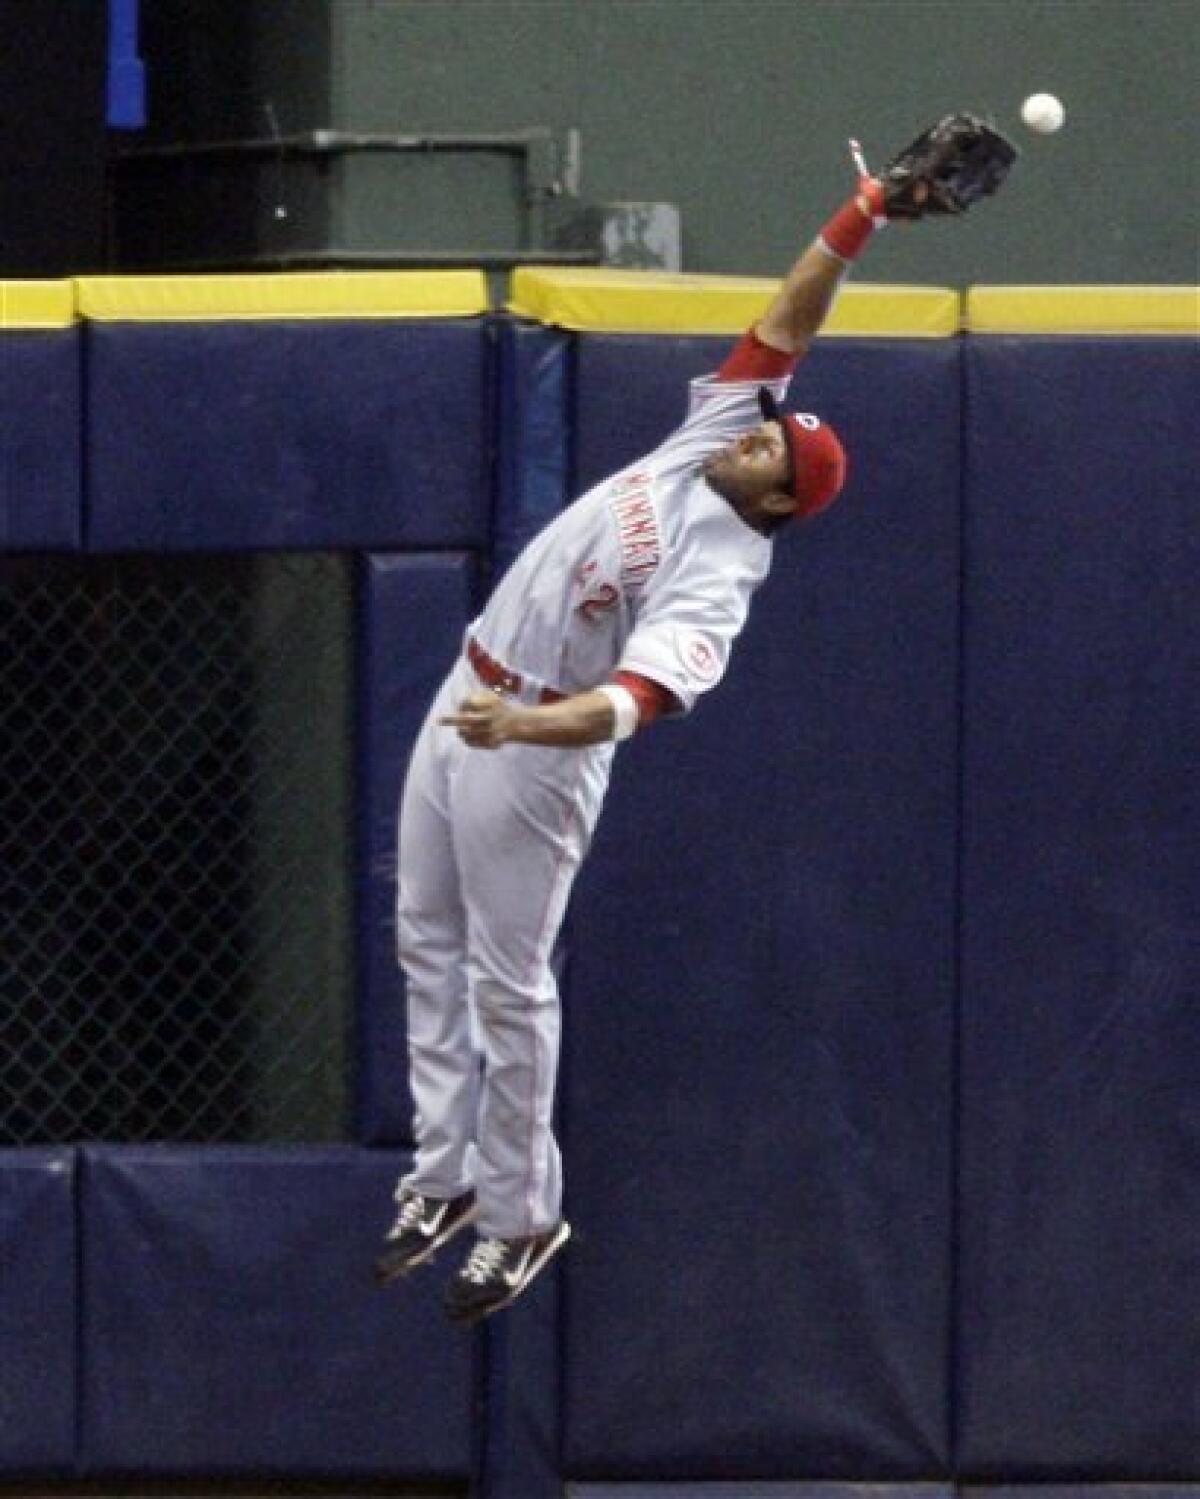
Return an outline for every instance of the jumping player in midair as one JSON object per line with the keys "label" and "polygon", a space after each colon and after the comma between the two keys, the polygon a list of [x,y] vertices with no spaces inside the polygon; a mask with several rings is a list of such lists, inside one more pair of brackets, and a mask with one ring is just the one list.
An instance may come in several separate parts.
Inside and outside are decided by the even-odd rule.
{"label": "jumping player in midair", "polygon": [[517,559],[466,636],[463,652],[438,693],[414,750],[402,799],[399,835],[398,951],[407,982],[410,1082],[416,1109],[416,1155],[396,1191],[397,1216],[375,1270],[381,1284],[405,1275],[470,1224],[477,1237],[446,1293],[449,1317],[470,1324],[513,1301],[570,1236],[561,1210],[562,1176],[551,1120],[561,1033],[559,998],[550,958],[570,893],[601,809],[615,745],[665,714],[685,713],[721,680],[781,529],[824,511],[843,487],[846,460],[838,437],[820,417],[780,410],[792,372],[824,322],[849,266],[885,219],[962,210],[936,206],[937,179],[913,173],[911,157],[929,132],[877,178],[862,169],[856,191],[802,254],[761,317],[714,374],[692,381],[686,420],[658,448],[584,494],[541,532]]}

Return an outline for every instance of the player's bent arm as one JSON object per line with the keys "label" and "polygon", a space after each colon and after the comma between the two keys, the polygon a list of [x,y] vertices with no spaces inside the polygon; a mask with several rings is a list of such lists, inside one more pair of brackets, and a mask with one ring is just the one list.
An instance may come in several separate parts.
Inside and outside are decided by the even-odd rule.
{"label": "player's bent arm", "polygon": [[533,706],[507,700],[489,692],[474,693],[467,697],[456,712],[441,717],[440,724],[456,729],[467,744],[477,748],[496,748],[508,743],[557,747],[584,747],[612,740],[616,737],[617,711],[611,693],[601,688],[569,696],[556,703]]}
{"label": "player's bent arm", "polygon": [[457,728],[464,741],[473,747],[495,748],[506,742],[565,747],[582,747],[611,740],[624,740],[665,713],[679,711],[679,701],[667,687],[639,673],[618,669],[612,680],[595,689],[570,696],[556,703],[528,707],[489,693],[474,693],[461,703],[458,712],[439,719],[442,725]]}
{"label": "player's bent arm", "polygon": [[616,737],[617,709],[610,694],[600,687],[568,697],[559,702],[528,708],[514,706],[512,742],[535,745],[568,747],[584,747],[612,740]]}

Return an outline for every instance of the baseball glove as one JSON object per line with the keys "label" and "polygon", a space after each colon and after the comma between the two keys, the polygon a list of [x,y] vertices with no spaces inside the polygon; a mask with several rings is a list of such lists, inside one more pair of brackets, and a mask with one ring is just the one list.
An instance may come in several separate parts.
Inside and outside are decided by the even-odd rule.
{"label": "baseball glove", "polygon": [[[874,178],[881,185],[883,213],[889,219],[918,219],[931,215],[956,215],[964,213],[981,198],[995,192],[1003,182],[1019,152],[1001,133],[971,113],[958,113],[947,116],[918,136],[908,147],[896,155]],[[856,142],[851,145],[862,174],[867,175]]]}

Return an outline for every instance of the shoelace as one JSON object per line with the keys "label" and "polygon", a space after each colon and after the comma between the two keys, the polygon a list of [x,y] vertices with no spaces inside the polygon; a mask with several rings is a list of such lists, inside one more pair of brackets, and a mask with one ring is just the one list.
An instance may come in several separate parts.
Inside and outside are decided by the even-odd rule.
{"label": "shoelace", "polygon": [[497,1238],[486,1238],[478,1241],[467,1260],[462,1273],[464,1278],[474,1284],[483,1284],[502,1269],[509,1247],[505,1240]]}
{"label": "shoelace", "polygon": [[422,1222],[426,1205],[424,1199],[418,1194],[414,1193],[406,1196],[402,1206],[393,1232],[397,1234],[416,1228]]}

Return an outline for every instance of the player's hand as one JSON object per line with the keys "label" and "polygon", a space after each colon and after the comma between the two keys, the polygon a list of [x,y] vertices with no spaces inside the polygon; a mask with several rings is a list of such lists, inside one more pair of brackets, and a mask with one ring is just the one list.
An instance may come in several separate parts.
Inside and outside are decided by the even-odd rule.
{"label": "player's hand", "polygon": [[519,710],[492,691],[471,693],[460,704],[457,712],[443,716],[438,720],[441,725],[456,729],[465,743],[471,747],[493,749],[511,740]]}

